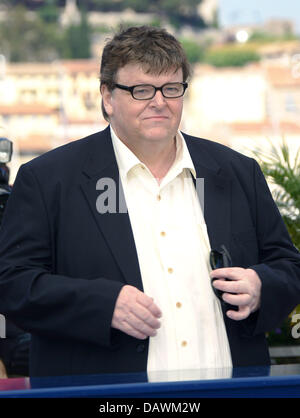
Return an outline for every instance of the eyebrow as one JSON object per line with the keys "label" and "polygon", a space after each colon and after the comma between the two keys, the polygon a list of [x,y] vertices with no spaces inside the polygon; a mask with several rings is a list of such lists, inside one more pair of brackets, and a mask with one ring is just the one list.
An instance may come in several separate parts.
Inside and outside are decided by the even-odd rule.
{"label": "eyebrow", "polygon": [[156,84],[150,82],[140,81],[139,80],[135,82],[133,82],[132,80],[127,83],[125,82],[117,81],[118,84],[120,84],[128,86],[145,85],[151,85],[156,87],[160,87],[162,85],[169,83],[181,83],[185,81],[173,81],[169,80],[162,83],[163,84],[158,85],[158,83],[154,83]]}

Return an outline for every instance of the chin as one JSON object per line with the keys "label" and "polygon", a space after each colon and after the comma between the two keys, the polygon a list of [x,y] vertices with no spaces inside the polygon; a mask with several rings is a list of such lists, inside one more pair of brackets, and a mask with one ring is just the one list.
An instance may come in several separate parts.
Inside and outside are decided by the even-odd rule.
{"label": "chin", "polygon": [[176,136],[177,130],[176,131],[170,130],[161,130],[151,129],[144,135],[145,139],[152,141],[167,141],[174,138]]}

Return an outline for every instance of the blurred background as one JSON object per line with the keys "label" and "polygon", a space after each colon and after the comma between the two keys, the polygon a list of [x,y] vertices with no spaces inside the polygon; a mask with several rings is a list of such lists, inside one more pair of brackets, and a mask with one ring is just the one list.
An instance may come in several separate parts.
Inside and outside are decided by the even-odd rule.
{"label": "blurred background", "polygon": [[181,128],[191,134],[223,143],[243,152],[247,152],[257,144],[266,147],[284,137],[291,147],[297,149],[300,143],[300,1],[293,0],[174,0],[0,0],[0,136],[6,136],[12,141],[14,150],[10,168],[10,180],[12,184],[20,164],[52,148],[102,129],[106,124],[101,115],[99,87],[99,65],[103,44],[120,25],[147,24],[165,27],[181,40],[193,65],[193,75],[185,99],[185,110]]}
{"label": "blurred background", "polygon": [[[9,185],[13,186],[15,176],[21,164],[53,148],[103,129],[107,124],[100,111],[99,66],[104,43],[120,25],[136,25],[149,24],[166,28],[181,41],[193,66],[193,73],[185,98],[185,106],[181,129],[190,134],[219,142],[257,158],[265,174],[295,245],[300,249],[300,151],[300,59],[300,0],[50,0],[0,0],[0,137],[7,137],[14,144],[11,162],[1,161],[4,181],[8,176],[6,168],[10,169]],[[271,345],[299,345],[300,335],[291,333],[295,311],[282,326],[269,335]],[[300,362],[300,350],[294,357]],[[7,186],[2,193],[7,194]]]}

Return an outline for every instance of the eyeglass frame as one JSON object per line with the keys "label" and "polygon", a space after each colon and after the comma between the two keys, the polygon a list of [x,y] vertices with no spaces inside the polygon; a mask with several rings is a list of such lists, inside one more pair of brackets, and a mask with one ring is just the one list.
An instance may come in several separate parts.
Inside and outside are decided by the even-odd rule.
{"label": "eyeglass frame", "polygon": [[[219,249],[218,250],[212,249],[210,252],[209,257],[210,265],[212,269],[212,270],[220,268],[232,267],[232,260],[230,255],[229,252],[225,246],[226,245],[221,245]],[[218,280],[217,279],[213,277],[211,280],[212,289],[219,300],[228,307],[233,310],[238,310],[238,307],[229,304],[224,302],[222,298],[222,296],[224,292],[215,288],[212,284],[214,280]],[[215,260],[216,256],[218,259],[218,261]],[[229,280],[231,279],[225,278],[225,280]]]}
{"label": "eyeglass frame", "polygon": [[[188,82],[168,82],[159,87],[149,84],[142,84],[131,86],[127,86],[117,83],[114,84],[114,88],[118,88],[122,90],[129,91],[134,100],[150,100],[154,98],[157,92],[157,91],[161,91],[162,94],[164,98],[169,99],[173,99],[181,97],[184,95],[186,90],[188,86]],[[143,86],[150,86],[154,88],[154,92],[152,97],[146,98],[141,99],[134,97],[133,92],[135,87],[140,87]],[[179,84],[183,86],[183,93],[178,96],[166,96],[163,92],[163,88],[167,85],[171,85],[173,84]]]}
{"label": "eyeglass frame", "polygon": [[[228,267],[232,267],[232,262],[231,257],[225,245],[221,245],[219,249],[220,250],[211,249],[210,254],[210,263],[212,270],[220,268]],[[216,263],[215,258],[218,257],[218,261]]]}

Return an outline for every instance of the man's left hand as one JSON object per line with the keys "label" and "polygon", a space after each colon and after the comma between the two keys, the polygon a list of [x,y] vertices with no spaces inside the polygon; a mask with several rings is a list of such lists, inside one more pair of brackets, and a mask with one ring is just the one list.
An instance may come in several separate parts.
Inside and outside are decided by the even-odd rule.
{"label": "man's left hand", "polygon": [[[257,311],[260,305],[261,289],[261,281],[256,272],[252,269],[246,269],[238,267],[232,267],[228,268],[222,268],[211,271],[211,278],[218,279],[213,281],[213,286],[217,289],[223,292],[222,298],[225,302],[238,307],[238,311],[228,310],[226,313],[228,317],[234,320],[242,320],[247,318],[251,313]],[[230,280],[225,280],[226,278]]]}

